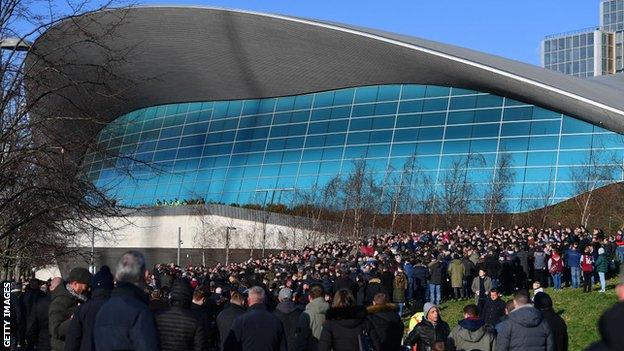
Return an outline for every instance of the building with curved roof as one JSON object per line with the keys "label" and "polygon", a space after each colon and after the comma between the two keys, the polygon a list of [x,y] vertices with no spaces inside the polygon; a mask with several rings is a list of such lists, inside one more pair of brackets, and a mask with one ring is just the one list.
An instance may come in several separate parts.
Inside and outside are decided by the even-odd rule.
{"label": "building with curved roof", "polygon": [[[54,128],[65,137],[92,141],[96,149],[130,157],[121,159],[86,150],[71,150],[82,155],[89,178],[130,206],[153,205],[162,200],[203,199],[214,202],[246,204],[288,203],[296,192],[324,185],[336,175],[349,175],[358,160],[365,160],[367,167],[387,187],[398,186],[385,181],[410,172],[409,188],[420,193],[424,187],[443,194],[458,168],[464,171],[462,181],[471,184],[471,211],[479,212],[487,195],[499,180],[502,167],[506,170],[504,204],[507,211],[518,212],[546,206],[575,196],[581,182],[601,185],[621,181],[624,158],[624,85],[620,76],[583,80],[508,59],[422,39],[365,28],[287,16],[211,8],[157,6],[101,12],[59,24],[37,39],[27,63],[47,81],[46,88],[61,88],[66,80],[106,80],[118,93],[109,95],[98,83],[88,89],[66,90],[71,99],[48,99],[48,109],[67,115],[87,112],[91,119],[57,124]],[[126,53],[125,59],[114,62],[104,74],[84,63],[101,62],[102,48],[85,41],[69,52],[57,49],[100,28],[98,24],[119,22],[106,45]],[[60,61],[77,63],[72,69],[47,71],[46,67]],[[597,167],[604,171],[591,173]]]}

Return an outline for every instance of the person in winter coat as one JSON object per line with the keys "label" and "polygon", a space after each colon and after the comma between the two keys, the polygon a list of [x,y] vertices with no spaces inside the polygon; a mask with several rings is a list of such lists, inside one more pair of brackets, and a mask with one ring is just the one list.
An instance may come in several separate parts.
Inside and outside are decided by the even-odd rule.
{"label": "person in winter coat", "polygon": [[584,253],[581,257],[581,269],[583,273],[583,291],[588,293],[592,291],[592,277],[594,268],[593,265],[594,261],[593,260],[593,256],[591,253],[591,246],[587,245],[585,248]]}
{"label": "person in winter coat", "polygon": [[110,297],[111,292],[114,287],[114,279],[108,266],[102,266],[100,270],[93,276],[92,283],[92,295],[90,300],[84,304],[78,306],[70,324],[69,330],[66,338],[65,351],[90,351],[95,350],[95,346],[93,338],[93,332],[96,316],[102,306]]}
{"label": "person in winter coat", "polygon": [[476,273],[475,271],[476,267],[474,263],[467,257],[462,258],[462,263],[464,267],[464,272],[465,272],[463,284],[463,297],[466,298],[472,296],[471,285],[473,280]]}
{"label": "person in winter coat", "polygon": [[366,306],[371,305],[373,299],[376,294],[381,292],[385,292],[384,288],[377,272],[373,272],[372,277],[366,284],[363,290],[363,297],[361,303]]}
{"label": "person in winter coat", "polygon": [[477,305],[471,304],[464,307],[464,319],[458,322],[458,326],[453,329],[450,334],[449,341],[451,351],[469,351],[473,350],[488,351],[493,351],[495,346],[495,336],[486,327],[486,322],[479,318]]}
{"label": "person in winter coat", "polygon": [[158,311],[155,316],[156,324],[160,338],[161,350],[166,351],[187,350],[202,351],[207,349],[207,343],[205,337],[205,331],[202,323],[198,320],[190,309],[192,300],[193,291],[187,280],[183,279],[178,279],[173,282],[170,294],[170,307]]}
{"label": "person in winter coat", "polygon": [[541,292],[536,294],[534,297],[534,306],[542,312],[545,320],[546,320],[553,334],[554,339],[555,351],[568,351],[568,337],[567,326],[563,318],[554,311],[552,299],[545,293]]}
{"label": "person in winter coat", "polygon": [[570,268],[571,280],[571,288],[579,288],[581,279],[581,269],[580,265],[581,261],[581,255],[578,250],[578,245],[574,242],[566,252],[566,266]]}
{"label": "person in winter coat", "polygon": [[208,287],[201,285],[194,289],[191,307],[191,311],[196,319],[201,323],[204,331],[204,338],[209,348],[213,349],[217,348],[218,334],[216,323],[216,316],[218,312],[218,308],[215,302],[209,298],[209,292]]}
{"label": "person in winter coat", "polygon": [[605,294],[606,288],[606,275],[608,271],[609,264],[604,248],[600,247],[598,250],[598,257],[595,264],[596,270],[598,274],[600,281],[601,288],[600,292]]}
{"label": "person in winter coat", "polygon": [[448,268],[448,272],[450,276],[451,280],[451,286],[453,289],[455,299],[464,298],[465,296],[463,292],[463,284],[464,278],[466,274],[465,268],[462,262],[457,254],[455,254],[453,259],[450,264]]}
{"label": "person in winter coat", "polygon": [[360,337],[365,329],[365,325],[367,313],[365,307],[356,305],[355,299],[349,290],[339,290],[334,296],[334,300],[332,306],[326,314],[326,320],[323,325],[321,335],[319,339],[318,346],[318,351],[355,351],[359,350],[360,342]]}
{"label": "person in winter coat", "polygon": [[244,301],[244,297],[239,292],[235,291],[231,293],[230,301],[218,315],[217,314],[216,321],[217,327],[220,339],[219,342],[220,349],[223,350],[223,345],[225,342],[234,322],[234,320],[245,313]]}
{"label": "person in winter coat", "polygon": [[561,282],[562,276],[564,269],[563,259],[556,250],[553,250],[551,257],[548,261],[548,269],[553,281],[555,291],[561,289]]}
{"label": "person in winter coat", "polygon": [[292,290],[289,288],[282,288],[279,292],[278,296],[279,302],[274,313],[275,315],[282,323],[286,337],[288,350],[296,350],[296,329],[299,318],[303,311],[302,307],[295,304],[292,299]]}
{"label": "person in winter coat", "polygon": [[308,297],[309,301],[297,324],[296,333],[296,350],[314,351],[318,350],[318,344],[323,325],[326,319],[326,314],[330,307],[328,303],[324,300],[325,294],[322,286],[318,284],[314,284],[310,286]]}
{"label": "person in winter coat", "polygon": [[496,326],[500,322],[502,317],[506,315],[505,310],[506,304],[500,297],[500,295],[496,288],[490,291],[490,297],[486,301],[480,314],[486,324],[492,327]]}
{"label": "person in winter coat", "polygon": [[600,341],[590,346],[586,351],[611,351],[624,350],[624,333],[622,333],[622,325],[624,325],[624,302],[619,302],[603,313],[598,322],[598,329],[601,337]]}
{"label": "person in winter coat", "polygon": [[471,288],[475,296],[476,303],[480,311],[481,312],[486,301],[493,286],[491,278],[487,275],[485,269],[479,269],[478,276],[473,279],[471,286]]}
{"label": "person in winter coat", "polygon": [[374,350],[379,351],[397,351],[401,350],[401,343],[403,335],[404,325],[397,312],[397,306],[389,303],[387,295],[383,293],[379,293],[374,297],[373,304],[367,308],[366,326],[365,328],[371,340]]}
{"label": "person in winter coat", "polygon": [[554,351],[554,337],[550,328],[542,313],[530,304],[530,299],[526,291],[519,291],[514,296],[514,310],[508,314],[508,318],[497,327],[498,334],[496,340],[496,351]]}
{"label": "person in winter coat", "polygon": [[51,294],[51,299],[48,312],[49,330],[51,337],[51,346],[53,351],[62,351],[65,347],[65,340],[72,317],[78,305],[87,301],[86,295],[91,279],[91,275],[86,268],[77,267],[71,270],[67,284],[58,286]]}
{"label": "person in winter coat", "polygon": [[398,314],[402,315],[404,304],[405,306],[405,291],[408,287],[408,282],[405,273],[400,269],[395,273],[395,277],[393,283],[393,302],[397,304],[399,308]]}
{"label": "person in winter coat", "polygon": [[259,286],[252,286],[248,291],[248,308],[246,312],[235,320],[224,344],[224,350],[249,350],[268,351],[287,350],[286,338],[282,324],[278,318],[267,310],[265,303],[266,298],[265,289]]}
{"label": "person in winter coat", "polygon": [[159,338],[154,317],[148,306],[149,298],[143,290],[144,283],[147,272],[145,265],[145,258],[139,251],[128,251],[122,255],[116,267],[115,278],[117,283],[111,294],[110,298],[103,304],[96,316],[93,334],[97,351],[129,350],[140,351],[147,351],[160,350]]}
{"label": "person in winter coat", "polygon": [[444,280],[444,273],[445,271],[443,263],[441,261],[443,256],[439,256],[437,260],[433,260],[429,265],[429,287],[430,297],[429,301],[435,305],[441,304],[441,290],[442,284]]}
{"label": "person in winter coat", "polygon": [[51,350],[51,337],[49,331],[48,312],[51,299],[51,292],[60,286],[63,282],[60,277],[54,277],[50,283],[49,292],[43,297],[37,300],[29,317],[27,323],[27,338],[30,346],[34,346],[37,351],[47,351]]}
{"label": "person in winter coat", "polygon": [[415,261],[413,277],[414,281],[414,299],[413,308],[416,310],[422,310],[427,297],[426,295],[427,291],[428,283],[427,279],[428,279],[429,272],[428,268],[424,265],[420,259],[416,259]]}
{"label": "person in winter coat", "polygon": [[450,334],[450,327],[446,322],[442,320],[439,309],[437,306],[430,303],[426,303],[423,311],[424,315],[423,319],[408,335],[404,340],[404,344],[410,347],[416,346],[418,351],[432,351],[434,343],[441,342],[448,344],[448,338]]}
{"label": "person in winter coat", "polygon": [[534,253],[534,280],[540,282],[541,286],[546,287],[547,285],[546,265],[546,261],[547,257],[542,247],[537,247]]}

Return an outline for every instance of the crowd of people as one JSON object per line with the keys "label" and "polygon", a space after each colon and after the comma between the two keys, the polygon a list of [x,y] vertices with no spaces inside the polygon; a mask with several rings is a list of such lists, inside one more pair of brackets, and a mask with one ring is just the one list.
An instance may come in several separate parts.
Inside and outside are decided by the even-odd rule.
{"label": "crowd of people", "polygon": [[[239,263],[211,267],[159,264],[148,270],[141,252],[129,251],[121,257],[113,273],[104,265],[93,277],[85,268],[74,268],[65,279],[55,278],[48,282],[33,280],[24,288],[15,282],[11,302],[16,328],[12,329],[15,349],[36,350],[416,350],[568,350],[567,323],[555,312],[552,300],[543,288],[552,287],[555,295],[562,289],[581,289],[590,293],[597,283],[605,293],[607,278],[618,273],[618,263],[624,262],[624,242],[621,231],[609,236],[598,229],[589,231],[581,227],[573,229],[560,226],[553,228],[500,228],[490,231],[457,227],[452,230],[415,233],[394,233],[358,240],[334,242]],[[603,317],[599,325],[603,340],[591,350],[624,350],[624,345],[610,319]],[[449,299],[464,300],[463,319],[452,327],[444,321],[440,304]],[[619,303],[605,314],[614,317],[623,308]],[[624,299],[624,285],[617,285],[618,296]],[[513,298],[504,302],[502,295],[509,295]]]}

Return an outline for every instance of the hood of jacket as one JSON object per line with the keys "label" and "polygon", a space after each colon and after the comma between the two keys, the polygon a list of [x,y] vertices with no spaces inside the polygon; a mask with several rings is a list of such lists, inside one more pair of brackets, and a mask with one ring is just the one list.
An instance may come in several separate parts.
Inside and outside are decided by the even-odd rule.
{"label": "hood of jacket", "polygon": [[300,306],[296,305],[293,301],[287,300],[288,301],[283,301],[279,303],[276,307],[276,310],[280,312],[285,314],[289,314],[295,311],[296,310],[301,309]]}
{"label": "hood of jacket", "polygon": [[335,321],[344,327],[349,328],[354,328],[362,324],[367,314],[366,309],[362,306],[350,306],[348,307],[344,307],[330,308],[326,315],[326,319]]}
{"label": "hood of jacket", "polygon": [[608,347],[613,350],[624,350],[624,333],[622,333],[621,328],[624,323],[624,302],[619,302],[603,314],[599,321],[599,331],[602,337],[602,342]]}
{"label": "hood of jacket", "polygon": [[366,311],[369,316],[374,316],[390,322],[397,319],[398,315],[398,307],[396,304],[388,303],[381,305],[374,305],[366,307]]}
{"label": "hood of jacket", "polygon": [[542,312],[530,305],[526,305],[515,309],[509,315],[509,320],[520,325],[524,327],[531,328],[538,326],[542,322],[543,318]]}
{"label": "hood of jacket", "polygon": [[327,312],[330,308],[329,304],[321,297],[314,299],[307,304],[305,310],[310,313],[317,314],[326,314]]}

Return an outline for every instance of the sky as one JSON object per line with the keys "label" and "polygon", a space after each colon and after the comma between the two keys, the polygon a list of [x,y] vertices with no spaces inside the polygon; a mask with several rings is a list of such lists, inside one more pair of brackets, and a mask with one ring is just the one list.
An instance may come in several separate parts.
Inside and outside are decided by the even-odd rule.
{"label": "sky", "polygon": [[200,5],[249,10],[333,21],[379,29],[410,35],[477,50],[536,65],[540,64],[540,42],[545,35],[585,28],[599,25],[599,0],[374,0],[220,0],[189,2],[189,0],[151,0],[148,4],[185,5]]}

